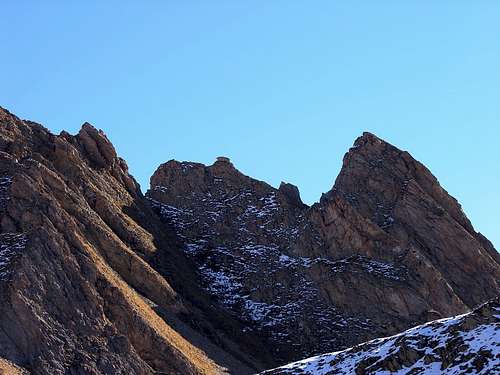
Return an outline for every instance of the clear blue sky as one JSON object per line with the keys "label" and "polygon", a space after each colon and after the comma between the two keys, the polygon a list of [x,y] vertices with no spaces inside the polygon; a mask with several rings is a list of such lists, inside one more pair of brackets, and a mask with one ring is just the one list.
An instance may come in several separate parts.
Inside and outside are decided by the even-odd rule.
{"label": "clear blue sky", "polygon": [[242,172],[277,186],[282,179],[298,185],[305,202],[312,203],[330,188],[340,168],[343,155],[360,133],[367,130],[406,150],[429,167],[451,194],[458,198],[477,229],[500,247],[499,215],[500,209],[500,2],[496,1],[185,1],[146,1],[140,6],[131,1],[80,1],[78,6],[64,1],[24,1],[4,0],[0,24],[1,74],[0,104],[21,117],[38,121],[55,132],[65,129],[75,133],[85,120],[105,130],[145,191],[149,177],[160,163],[173,158],[211,164],[217,155],[228,155]]}

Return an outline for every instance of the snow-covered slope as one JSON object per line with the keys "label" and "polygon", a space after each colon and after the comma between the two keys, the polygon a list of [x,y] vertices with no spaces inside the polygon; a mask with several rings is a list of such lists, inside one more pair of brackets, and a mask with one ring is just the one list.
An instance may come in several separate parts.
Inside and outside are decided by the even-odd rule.
{"label": "snow-covered slope", "polygon": [[466,314],[439,320],[415,327],[397,335],[373,340],[342,351],[325,354],[292,363],[263,373],[268,375],[289,374],[312,374],[316,375],[339,374],[473,374],[500,374],[500,300],[496,299]]}

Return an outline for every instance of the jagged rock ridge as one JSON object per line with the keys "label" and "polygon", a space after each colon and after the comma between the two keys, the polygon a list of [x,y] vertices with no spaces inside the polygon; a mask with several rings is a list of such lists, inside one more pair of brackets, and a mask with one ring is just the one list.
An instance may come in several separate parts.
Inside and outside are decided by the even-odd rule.
{"label": "jagged rock ridge", "polygon": [[240,373],[251,373],[253,368],[262,368],[267,356],[259,352],[258,338],[242,339],[235,343],[227,332],[237,332],[241,329],[236,321],[227,318],[227,314],[211,305],[209,298],[199,286],[194,267],[178,249],[178,239],[160,222],[141,193],[134,179],[128,174],[125,162],[119,158],[105,134],[86,123],[75,137],[64,132],[57,136],[35,123],[21,120],[0,108],[0,356],[3,366],[13,363],[35,374],[108,374],[112,373],[137,374],[161,373],[204,374],[224,373],[226,367]]}
{"label": "jagged rock ridge", "polygon": [[284,375],[288,374],[301,375],[309,375],[388,374],[480,374],[489,375],[500,374],[500,305],[498,299],[485,304],[466,314],[434,321],[408,330],[395,336],[376,339],[339,352],[325,354],[286,365],[276,369],[263,372],[268,375]]}
{"label": "jagged rock ridge", "polygon": [[[22,120],[0,108],[0,366],[38,374],[171,373],[187,374],[250,373],[315,354],[348,347],[372,338],[390,334],[434,318],[465,312],[473,305],[498,294],[499,265],[495,250],[486,239],[474,231],[453,199],[443,191],[430,173],[410,158],[405,163],[416,168],[396,169],[401,152],[370,134],[364,134],[346,156],[344,166],[334,188],[312,207],[302,204],[297,187],[284,183],[277,189],[241,174],[227,158],[219,158],[212,167],[196,163],[170,161],[160,166],[151,179],[151,188],[145,198],[105,134],[86,123],[77,135],[54,135],[37,123]],[[408,194],[386,197],[384,192],[401,190],[397,173],[404,173]],[[441,230],[426,232],[426,225],[436,225]],[[457,267],[457,275],[448,268]],[[385,205],[378,213],[378,203]],[[379,184],[378,190],[369,186]]]}
{"label": "jagged rock ridge", "polygon": [[369,133],[365,133],[345,156],[343,168],[332,190],[324,195],[319,203],[309,207],[302,203],[296,188],[284,183],[277,189],[241,174],[226,157],[218,160],[211,166],[172,160],[160,166],[151,179],[151,188],[146,195],[165,222],[173,226],[184,241],[184,249],[197,265],[207,290],[217,302],[245,324],[247,332],[255,331],[266,340],[275,357],[282,361],[350,346],[374,337],[392,334],[425,321],[464,312],[479,303],[498,295],[500,271],[495,249],[480,234],[475,232],[456,201],[444,191],[429,171],[410,156]]}

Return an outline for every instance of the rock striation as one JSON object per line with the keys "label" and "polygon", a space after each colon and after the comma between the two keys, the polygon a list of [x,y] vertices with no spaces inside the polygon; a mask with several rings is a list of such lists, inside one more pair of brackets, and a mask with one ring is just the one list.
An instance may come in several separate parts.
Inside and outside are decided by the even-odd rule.
{"label": "rock striation", "polygon": [[303,204],[297,187],[283,182],[278,189],[240,173],[227,157],[219,157],[213,165],[170,160],[157,168],[145,197],[106,135],[86,122],[77,135],[53,134],[37,123],[20,119],[0,107],[0,372],[44,374],[250,374],[312,355],[351,347],[376,337],[386,336],[434,319],[464,313],[480,303],[499,295],[500,267],[498,253],[483,235],[476,233],[457,202],[442,189],[433,175],[410,155],[366,132],[346,154],[341,172],[333,188],[311,207]]}
{"label": "rock striation", "polygon": [[499,287],[498,266],[500,259],[499,254],[487,240],[480,233],[476,233],[457,201],[446,192],[427,168],[404,152],[369,133],[366,133],[355,142],[353,149],[345,156],[342,170],[336,181],[333,194],[343,196],[365,217],[370,219],[386,232],[399,241],[401,247],[411,247],[435,267],[440,274],[444,277],[462,301],[469,306],[474,306],[492,297]]}
{"label": "rock striation", "polygon": [[184,243],[184,251],[196,264],[206,289],[218,304],[244,323],[246,332],[255,332],[264,339],[274,357],[281,361],[348,347],[375,337],[384,336],[433,319],[461,313],[499,294],[500,267],[497,253],[481,234],[475,232],[456,200],[448,195],[429,171],[409,155],[369,133],[364,133],[345,156],[342,169],[333,188],[311,207],[303,204],[296,187],[282,183],[279,189],[244,175],[225,158],[208,167],[198,163],[171,161],[161,165],[151,178],[151,188],[146,195],[165,223],[173,227]]}
{"label": "rock striation", "polygon": [[193,264],[178,250],[178,241],[154,214],[135,181],[128,173],[126,163],[120,159],[104,133],[85,123],[76,137],[64,132],[55,136],[38,124],[21,120],[5,110],[0,109],[0,355],[2,366],[14,364],[34,374],[142,374],[157,373],[180,374],[225,374],[227,368],[243,373],[250,373],[263,365],[248,353],[259,355],[259,350],[241,340],[235,344],[226,332],[239,331],[239,324],[226,318],[226,313],[211,306],[209,296],[199,287]]}

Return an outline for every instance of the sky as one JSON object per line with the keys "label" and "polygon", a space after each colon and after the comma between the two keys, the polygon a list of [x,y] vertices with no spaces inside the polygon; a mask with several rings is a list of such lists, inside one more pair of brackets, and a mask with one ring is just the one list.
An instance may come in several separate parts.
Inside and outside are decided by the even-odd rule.
{"label": "sky", "polygon": [[241,172],[276,186],[283,180],[297,185],[305,202],[312,203],[331,188],[340,169],[343,155],[363,131],[368,131],[409,152],[431,170],[448,192],[458,199],[475,227],[500,247],[499,215],[500,211],[500,1],[369,1],[142,1],[27,1],[3,0],[0,27],[0,104],[20,117],[36,121],[58,134],[63,129],[75,134],[86,120],[105,131],[145,191],[149,186],[149,178],[159,164],[171,159],[212,163],[218,155],[228,156]]}

